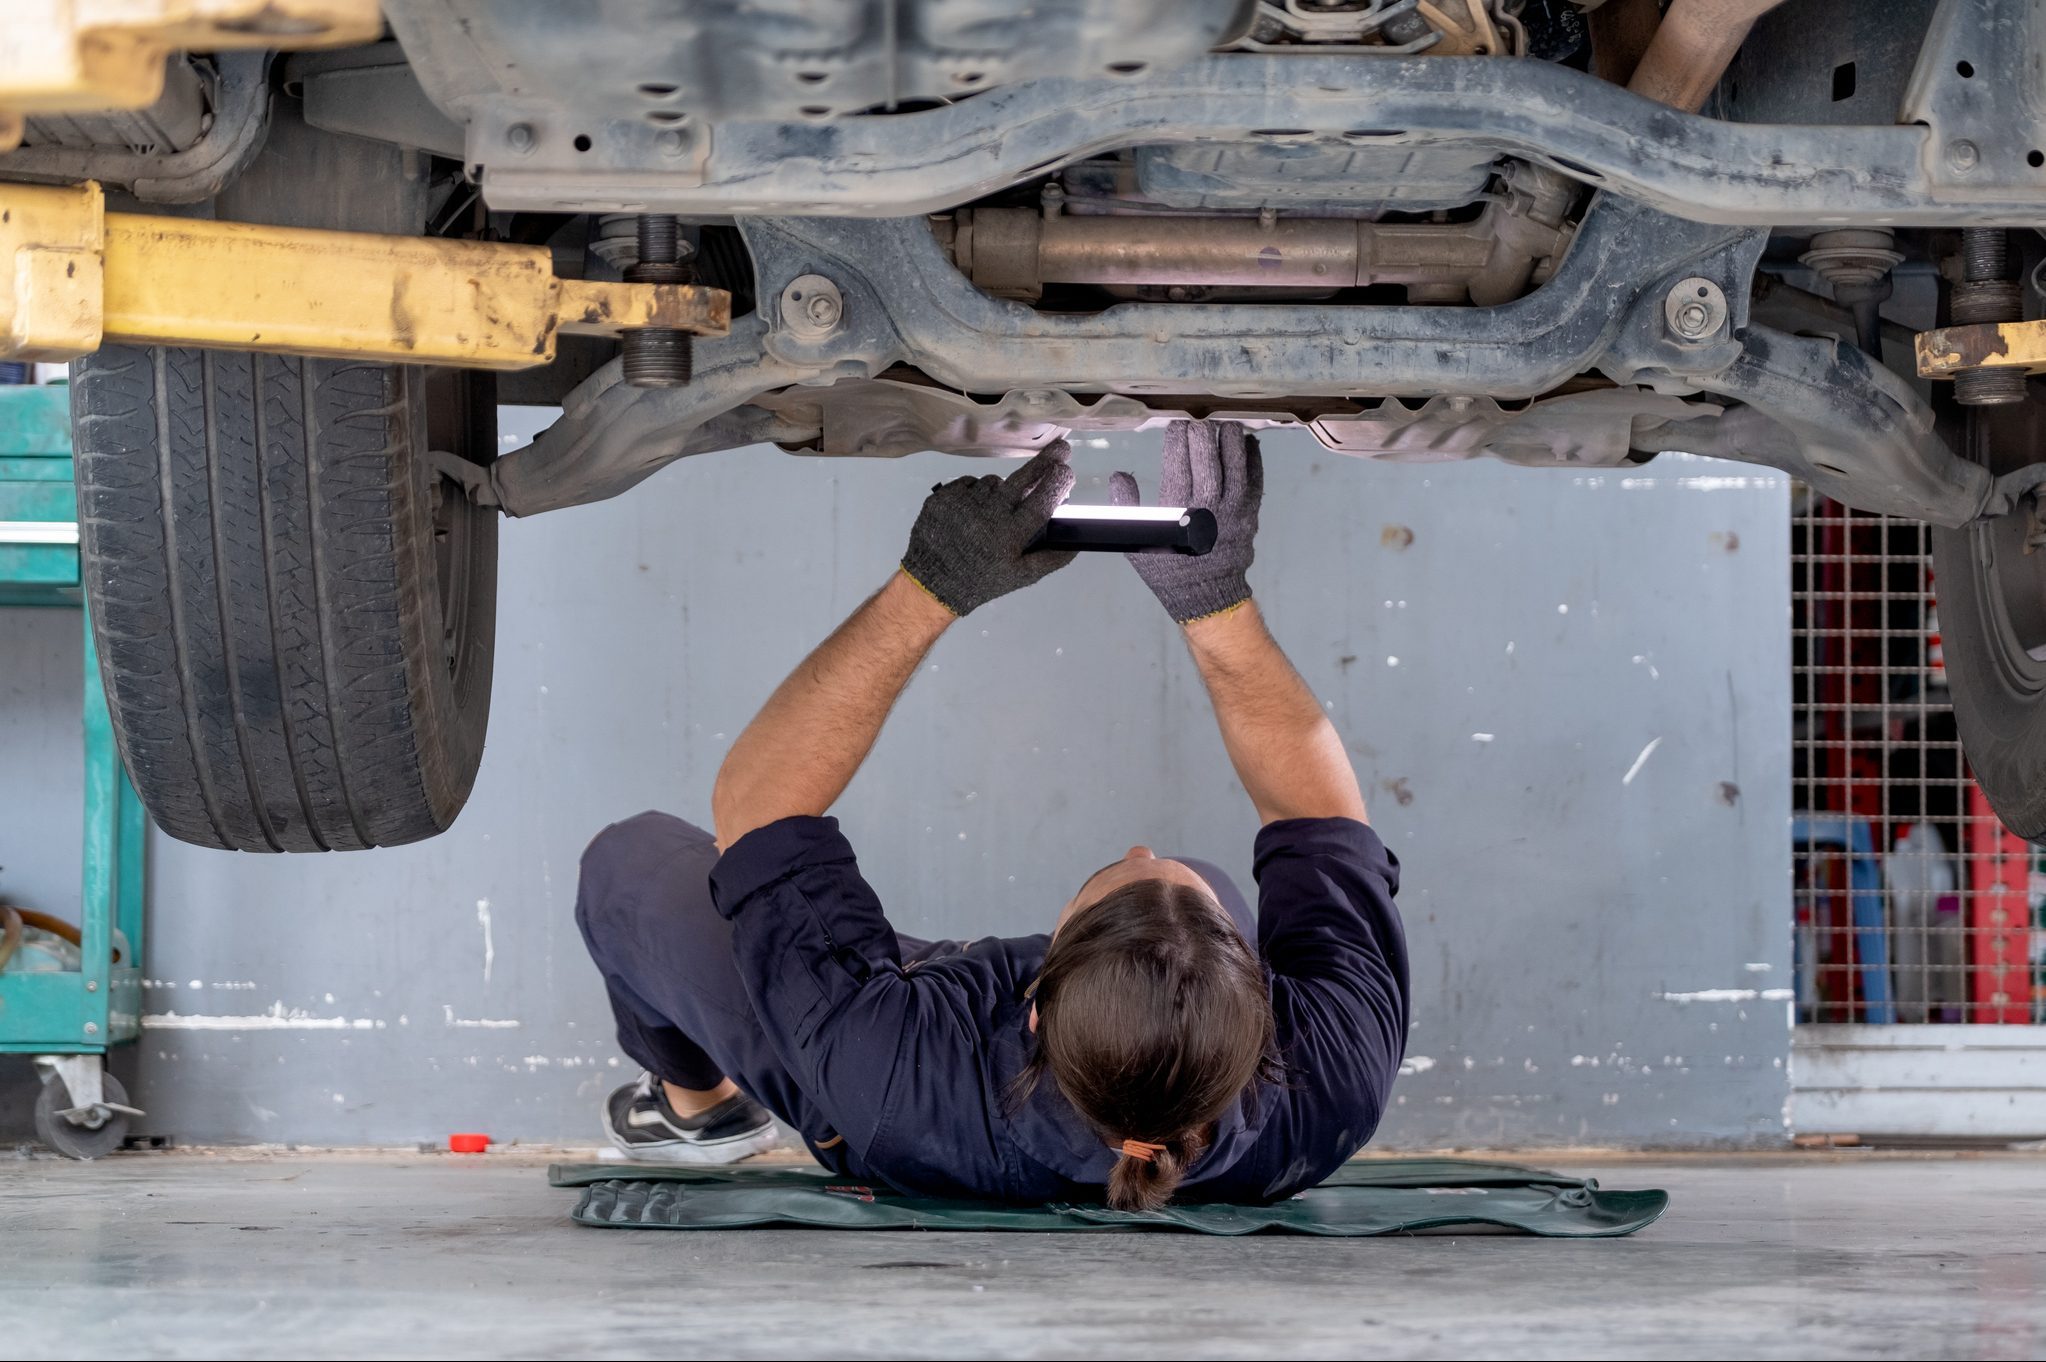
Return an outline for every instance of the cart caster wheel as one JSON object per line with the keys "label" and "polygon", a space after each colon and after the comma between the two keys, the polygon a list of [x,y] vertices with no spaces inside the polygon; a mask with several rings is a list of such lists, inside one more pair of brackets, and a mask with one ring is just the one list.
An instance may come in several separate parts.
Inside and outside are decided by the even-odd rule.
{"label": "cart caster wheel", "polygon": [[[127,1114],[100,1106],[95,1113],[96,1123],[77,1124],[63,1114],[73,1105],[61,1077],[49,1073],[44,1079],[34,1107],[34,1125],[38,1138],[47,1146],[65,1157],[76,1160],[91,1160],[118,1150],[126,1139],[129,1123]],[[108,1103],[127,1106],[127,1096],[121,1084],[109,1073],[101,1077],[103,1100]]]}

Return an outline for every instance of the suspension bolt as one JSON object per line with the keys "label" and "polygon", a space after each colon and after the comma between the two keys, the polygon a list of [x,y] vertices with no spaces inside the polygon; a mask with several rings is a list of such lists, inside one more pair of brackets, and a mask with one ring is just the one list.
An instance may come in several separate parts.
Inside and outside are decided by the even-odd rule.
{"label": "suspension bolt", "polygon": [[844,301],[841,292],[831,280],[821,275],[807,274],[792,280],[783,290],[779,301],[782,321],[791,335],[801,341],[817,341],[826,338],[841,326],[844,315]]}
{"label": "suspension bolt", "polygon": [[1666,294],[1664,309],[1665,321],[1671,332],[1684,341],[1701,341],[1720,331],[1727,320],[1727,305],[1723,291],[1711,280],[1694,276],[1680,281]]}
{"label": "suspension bolt", "polygon": [[521,122],[511,125],[506,132],[506,140],[509,147],[515,152],[522,154],[530,153],[537,144],[537,135],[533,127],[529,124]]}
{"label": "suspension bolt", "polygon": [[[693,340],[688,333],[668,327],[642,327],[623,331],[621,352],[625,382],[637,387],[668,388],[686,385],[693,374]],[[684,246],[675,217],[664,214],[641,214],[636,219],[637,260],[621,272],[626,282],[680,284],[690,283],[694,271],[683,259]]]}
{"label": "suspension bolt", "polygon": [[1948,144],[1946,150],[1946,161],[1950,170],[1958,174],[1966,174],[1972,172],[1978,164],[1980,159],[1979,149],[1972,141],[1965,139],[1955,139]]}
{"label": "suspension bolt", "polygon": [[[2019,284],[2008,278],[2008,243],[2006,229],[1999,228],[1967,228],[1962,231],[1963,280],[1952,287],[1950,302],[1951,319],[1954,325],[1977,325],[2019,320],[2022,314]],[[1954,394],[1957,403],[1974,406],[2005,405],[2022,401],[2027,391],[2024,370],[2004,368],[1963,370],[1955,375]]]}

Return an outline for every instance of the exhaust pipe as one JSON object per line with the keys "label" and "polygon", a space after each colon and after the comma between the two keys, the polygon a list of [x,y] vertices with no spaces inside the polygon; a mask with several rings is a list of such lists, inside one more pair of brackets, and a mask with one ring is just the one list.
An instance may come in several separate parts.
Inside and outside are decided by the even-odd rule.
{"label": "exhaust pipe", "polygon": [[1543,261],[1558,261],[1570,238],[1561,218],[1575,184],[1560,178],[1527,207],[1490,205],[1478,219],[1462,224],[1384,223],[1346,219],[1058,215],[1017,208],[961,209],[949,227],[953,261],[978,287],[998,295],[1035,302],[1046,284],[1227,287],[1328,291],[1377,284],[1403,285],[1411,303],[1496,305],[1519,295]]}
{"label": "exhaust pipe", "polygon": [[1755,22],[1763,14],[1776,7],[1783,0],[1673,0],[1628,83],[1630,91],[1686,112],[1696,113],[1720,79]]}

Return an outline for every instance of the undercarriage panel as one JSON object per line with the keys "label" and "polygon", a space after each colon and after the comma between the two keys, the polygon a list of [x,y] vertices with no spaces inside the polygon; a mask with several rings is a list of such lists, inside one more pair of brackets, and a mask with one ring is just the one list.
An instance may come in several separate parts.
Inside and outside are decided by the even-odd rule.
{"label": "undercarriage panel", "polygon": [[[729,336],[696,343],[687,381],[641,389],[587,352],[561,371],[562,422],[492,468],[485,494],[519,515],[618,494],[677,456],[757,441],[820,454],[1021,453],[1071,430],[1127,428],[1191,413],[1306,426],[1333,451],[1400,460],[1493,456],[1531,464],[1604,468],[1676,448],[1772,464],[1854,505],[1959,525],[2003,509],[2017,493],[1942,441],[1929,391],[1883,341],[1902,316],[1882,309],[1901,267],[1934,284],[1927,327],[1946,320],[1948,290],[1992,298],[1995,324],[2046,308],[2045,251],[2028,231],[2046,214],[2046,6],[2021,0],[1914,0],[1842,11],[1825,1],[1673,0],[1667,14],[1736,16],[1673,58],[1656,37],[1631,80],[1598,17],[1562,0],[805,0],[614,0],[574,7],[534,0],[385,0],[393,41],[270,65],[267,54],[193,59],[159,110],[46,125],[0,163],[0,180],[101,180],[136,197],[233,217],[238,174],[289,154],[269,125],[273,100],[299,100],[302,123],[399,161],[404,185],[319,183],[318,193],[367,203],[406,192],[439,203],[426,233],[544,243],[564,279],[674,270],[744,300]],[[1973,389],[2023,397],[2022,378],[1973,376]],[[1994,277],[1960,277],[1986,251]]]}

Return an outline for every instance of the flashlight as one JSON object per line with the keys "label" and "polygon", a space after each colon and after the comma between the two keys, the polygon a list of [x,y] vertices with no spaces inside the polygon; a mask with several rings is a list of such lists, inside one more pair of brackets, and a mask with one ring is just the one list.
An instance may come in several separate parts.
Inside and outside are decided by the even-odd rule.
{"label": "flashlight", "polygon": [[1175,553],[1196,556],[1210,552],[1217,540],[1217,524],[1213,511],[1199,507],[1128,507],[1093,505],[1063,505],[1054,510],[1044,531],[1030,546],[1030,551],[1043,550],[1141,553]]}

